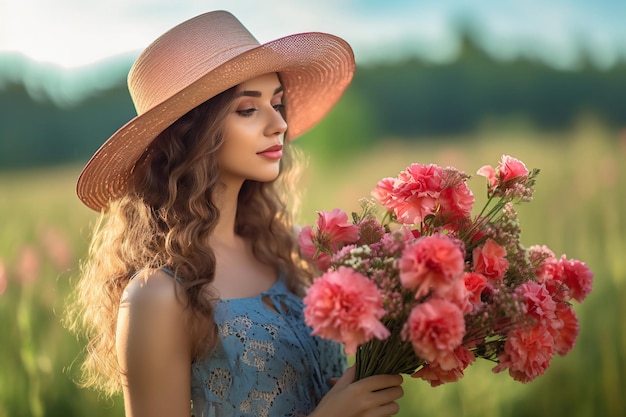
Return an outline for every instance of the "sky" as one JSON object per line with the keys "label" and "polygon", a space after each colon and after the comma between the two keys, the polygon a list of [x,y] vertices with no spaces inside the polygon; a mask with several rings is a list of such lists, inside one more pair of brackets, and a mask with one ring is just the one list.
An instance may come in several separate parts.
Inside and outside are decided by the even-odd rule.
{"label": "sky", "polygon": [[485,46],[495,55],[505,58],[521,53],[535,55],[557,66],[567,67],[575,64],[580,39],[590,46],[593,60],[600,66],[609,66],[626,53],[626,0],[262,0],[99,0],[0,0],[0,51],[17,51],[37,61],[54,64],[64,68],[75,68],[92,64],[108,57],[125,54],[136,55],[156,37],[177,23],[209,10],[225,9],[234,13],[261,42],[302,31],[326,31],[343,37],[354,46],[357,60],[363,62],[374,59],[398,59],[408,52],[417,53],[434,61],[452,60],[459,46],[451,26],[461,17],[471,17],[476,24]]}
{"label": "sky", "polygon": [[[456,29],[458,21],[471,22],[483,47],[497,58],[512,59],[522,54],[526,57],[541,60],[556,68],[567,69],[576,68],[581,45],[585,46],[592,61],[598,68],[609,68],[618,61],[626,58],[626,0],[16,0],[0,0],[0,91],[4,82],[19,80],[24,84],[32,97],[52,98],[59,105],[73,105],[97,88],[105,89],[118,83],[136,56],[157,37],[180,22],[207,11],[221,9],[230,10],[262,43],[297,32],[316,31],[332,33],[346,39],[354,48],[357,64],[400,60],[411,54],[433,62],[449,62],[455,58],[460,47]],[[38,65],[11,65],[1,60],[4,52],[19,53]],[[116,62],[121,71],[110,71],[112,62]],[[111,60],[122,56],[125,60]],[[97,65],[106,61],[108,66]]]}

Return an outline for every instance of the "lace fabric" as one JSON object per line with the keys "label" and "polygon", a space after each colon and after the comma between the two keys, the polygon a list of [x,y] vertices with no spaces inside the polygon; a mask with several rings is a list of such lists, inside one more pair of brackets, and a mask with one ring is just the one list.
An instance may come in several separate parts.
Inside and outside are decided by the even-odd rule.
{"label": "lace fabric", "polygon": [[268,291],[254,297],[218,301],[215,307],[215,318],[219,333],[219,343],[206,359],[192,363],[192,412],[195,417],[234,417],[305,416],[310,414],[324,394],[330,389],[330,379],[342,375],[347,364],[341,346],[336,343],[310,335],[311,329],[304,323],[302,299],[287,290],[284,279],[280,278]]}

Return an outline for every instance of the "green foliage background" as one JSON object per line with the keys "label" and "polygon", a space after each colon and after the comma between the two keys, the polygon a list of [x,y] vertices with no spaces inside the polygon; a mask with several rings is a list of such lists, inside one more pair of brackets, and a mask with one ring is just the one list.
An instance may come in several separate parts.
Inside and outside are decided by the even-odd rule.
{"label": "green foliage background", "polygon": [[[316,146],[324,148],[324,157],[342,154],[344,150],[365,147],[377,141],[392,138],[413,142],[418,138],[455,135],[457,139],[464,140],[464,136],[492,120],[511,119],[551,131],[567,129],[581,114],[590,113],[600,118],[611,128],[623,126],[626,119],[626,108],[623,104],[623,92],[626,85],[626,61],[620,61],[608,69],[596,68],[583,54],[577,68],[565,70],[551,67],[542,62],[521,58],[509,61],[497,61],[484,52],[468,32],[462,39],[459,58],[454,61],[437,65],[415,58],[393,63],[374,63],[359,65],[347,94],[339,104],[340,110],[330,113],[334,121],[321,124],[313,134],[317,137]],[[135,115],[124,79],[132,62],[125,56],[104,62],[96,68],[85,69],[86,75],[76,77],[75,86],[67,82],[68,74],[49,71],[48,80],[24,80],[3,73],[3,67],[11,73],[28,74],[42,72],[37,65],[18,55],[0,54],[0,170],[85,161],[112,133]]]}

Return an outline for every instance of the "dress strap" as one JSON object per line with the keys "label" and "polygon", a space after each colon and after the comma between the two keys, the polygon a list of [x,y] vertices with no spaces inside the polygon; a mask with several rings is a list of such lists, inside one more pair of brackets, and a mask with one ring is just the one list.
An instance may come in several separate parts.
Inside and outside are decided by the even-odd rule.
{"label": "dress strap", "polygon": [[[159,269],[164,272],[168,275],[175,279],[178,283],[182,283],[182,280],[174,274],[174,272],[167,268],[163,267]],[[136,272],[130,277],[130,280],[133,280],[137,275],[143,271],[144,270],[140,270]]]}
{"label": "dress strap", "polygon": [[173,271],[172,272],[169,268],[163,267],[162,266],[161,270],[173,278],[179,283],[182,283],[182,279],[175,275]]}

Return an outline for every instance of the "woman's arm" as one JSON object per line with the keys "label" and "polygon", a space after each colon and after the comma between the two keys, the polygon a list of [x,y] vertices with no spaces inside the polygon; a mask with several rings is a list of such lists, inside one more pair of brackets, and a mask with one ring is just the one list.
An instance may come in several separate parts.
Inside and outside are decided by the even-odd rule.
{"label": "woman's arm", "polygon": [[187,417],[191,415],[190,402],[191,343],[186,324],[186,309],[176,290],[177,282],[163,271],[155,270],[135,277],[128,285],[122,297],[118,317],[116,342],[118,361],[121,370],[126,413],[126,417]]}

